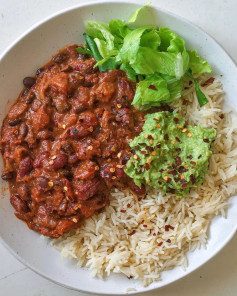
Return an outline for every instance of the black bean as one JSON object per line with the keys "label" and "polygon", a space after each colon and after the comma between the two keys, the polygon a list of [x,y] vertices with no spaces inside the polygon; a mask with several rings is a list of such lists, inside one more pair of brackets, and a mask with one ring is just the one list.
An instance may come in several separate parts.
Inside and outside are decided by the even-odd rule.
{"label": "black bean", "polygon": [[12,179],[14,175],[13,172],[4,172],[1,176],[2,179],[5,180],[11,180]]}
{"label": "black bean", "polygon": [[65,53],[61,53],[57,55],[53,58],[53,62],[60,64],[61,63],[67,60],[68,59],[68,55]]}
{"label": "black bean", "polygon": [[15,126],[22,122],[22,119],[18,118],[11,120],[8,122],[10,126]]}
{"label": "black bean", "polygon": [[23,80],[23,82],[24,86],[30,88],[36,83],[36,79],[32,77],[25,77]]}
{"label": "black bean", "polygon": [[24,96],[28,94],[29,90],[29,88],[24,88],[21,94],[21,96]]}
{"label": "black bean", "polygon": [[39,68],[38,70],[37,68],[36,74],[37,76],[41,74],[44,70],[44,68]]}
{"label": "black bean", "polygon": [[20,135],[24,138],[27,136],[28,132],[28,125],[27,127],[26,123],[22,123],[20,126],[19,131]]}
{"label": "black bean", "polygon": [[85,60],[89,58],[90,56],[91,55],[79,53],[78,58],[76,59],[81,60]]}

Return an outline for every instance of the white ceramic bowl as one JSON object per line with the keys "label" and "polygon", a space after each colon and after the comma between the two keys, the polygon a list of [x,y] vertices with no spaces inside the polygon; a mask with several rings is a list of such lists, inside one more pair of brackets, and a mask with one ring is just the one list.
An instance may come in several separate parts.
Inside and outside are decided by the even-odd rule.
{"label": "white ceramic bowl", "polygon": [[[60,261],[60,253],[51,247],[49,239],[44,239],[38,234],[28,229],[25,224],[16,218],[13,213],[13,209],[10,204],[8,191],[5,191],[0,200],[0,232],[1,240],[18,259],[33,270],[45,277],[64,286],[85,292],[111,294],[126,294],[128,288],[135,288],[137,292],[143,292],[164,286],[188,274],[206,262],[224,247],[234,234],[237,227],[237,197],[230,199],[227,219],[217,217],[212,221],[207,249],[196,250],[195,252],[188,254],[189,266],[186,271],[177,268],[163,273],[163,280],[152,284],[145,289],[138,281],[130,280],[123,276],[113,275],[104,281],[91,277],[88,270],[76,267],[71,260]],[[36,69],[44,64],[59,49],[69,44],[84,42],[82,36],[84,29],[83,21],[89,19],[105,21],[117,18],[127,19],[140,5],[131,0],[124,2],[118,1],[90,3],[71,8],[51,17],[35,26],[15,42],[3,55],[0,60],[0,99],[1,105],[0,122],[4,119],[10,106],[15,100],[22,87],[22,80],[25,76],[34,75]],[[212,38],[195,26],[181,18],[159,9],[154,2],[150,8],[144,9],[138,19],[138,25],[158,25],[170,27],[185,39],[188,48],[196,49],[204,59],[208,60],[214,71],[214,75],[223,75],[221,79],[225,89],[227,103],[237,109],[237,68],[229,56]],[[6,184],[1,183],[2,189],[6,188]]]}

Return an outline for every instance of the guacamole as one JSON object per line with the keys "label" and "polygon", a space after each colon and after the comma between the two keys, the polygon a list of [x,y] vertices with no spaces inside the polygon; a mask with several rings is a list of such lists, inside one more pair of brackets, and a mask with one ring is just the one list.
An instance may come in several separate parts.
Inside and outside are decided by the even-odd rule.
{"label": "guacamole", "polygon": [[216,130],[199,126],[194,126],[188,125],[180,115],[165,111],[146,115],[143,130],[138,136],[134,138],[130,145],[132,149],[132,153],[125,169],[126,174],[132,178],[139,187],[143,184],[147,184],[153,187],[160,189],[165,192],[174,194],[178,196],[182,197],[189,193],[191,187],[196,187],[203,182],[208,166],[208,161],[212,153],[210,147],[216,135]]}

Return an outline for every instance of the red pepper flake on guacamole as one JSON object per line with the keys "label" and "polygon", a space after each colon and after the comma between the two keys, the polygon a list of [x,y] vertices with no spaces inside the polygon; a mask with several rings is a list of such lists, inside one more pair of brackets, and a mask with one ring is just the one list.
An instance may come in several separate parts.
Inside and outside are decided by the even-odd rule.
{"label": "red pepper flake on guacamole", "polygon": [[[126,166],[125,171],[134,181],[139,186],[149,183],[149,186],[160,189],[165,192],[174,194],[180,197],[187,195],[192,187],[196,187],[203,182],[205,175],[207,171],[210,157],[212,155],[211,148],[211,144],[216,135],[216,130],[199,126],[194,126],[188,125],[182,117],[176,113],[174,114],[166,111],[145,115],[146,120],[140,135],[134,138],[130,145],[134,153],[131,157]],[[148,153],[144,155],[144,146]],[[159,129],[157,126],[157,121],[159,121]],[[135,154],[138,159],[133,159]]]}

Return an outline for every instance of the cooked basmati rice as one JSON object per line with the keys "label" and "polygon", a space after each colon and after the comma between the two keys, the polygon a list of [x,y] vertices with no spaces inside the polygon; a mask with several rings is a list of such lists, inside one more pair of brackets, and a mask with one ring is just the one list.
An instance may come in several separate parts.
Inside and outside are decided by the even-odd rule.
{"label": "cooked basmati rice", "polygon": [[[93,276],[101,278],[109,276],[111,272],[118,273],[141,280],[145,287],[154,281],[161,280],[161,272],[179,265],[187,266],[186,254],[188,250],[192,251],[206,244],[208,237],[208,229],[212,218],[216,215],[224,215],[228,205],[228,198],[237,192],[237,118],[232,116],[231,111],[223,111],[223,92],[221,82],[216,80],[211,84],[201,87],[202,90],[209,99],[209,103],[200,109],[196,96],[193,85],[189,86],[189,80],[185,82],[182,99],[172,104],[173,109],[187,119],[190,124],[199,124],[206,127],[213,127],[217,129],[217,137],[212,147],[213,153],[204,183],[191,191],[189,195],[181,199],[177,198],[173,195],[165,195],[153,188],[149,188],[146,197],[140,200],[128,191],[123,192],[116,190],[111,193],[111,199],[110,203],[103,212],[98,213],[87,219],[79,229],[73,231],[54,241],[55,246],[61,251],[61,256],[74,258],[79,267],[85,266],[91,270]],[[207,75],[202,75],[199,80],[201,86],[207,79]],[[169,231],[165,231],[165,225],[170,225]]]}

